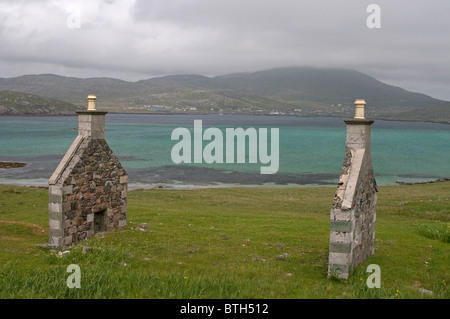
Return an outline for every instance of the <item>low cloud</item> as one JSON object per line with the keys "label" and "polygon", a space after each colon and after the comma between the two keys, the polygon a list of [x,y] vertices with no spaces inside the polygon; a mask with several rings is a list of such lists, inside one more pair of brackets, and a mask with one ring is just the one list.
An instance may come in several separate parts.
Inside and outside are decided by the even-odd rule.
{"label": "low cloud", "polygon": [[395,1],[375,1],[381,9],[381,29],[370,29],[365,22],[370,14],[366,10],[370,2],[358,0],[336,1],[326,0],[310,1],[288,0],[271,1],[251,0],[170,0],[49,1],[2,1],[0,5],[0,69],[2,78],[34,73],[52,73],[79,77],[108,76],[132,81],[161,75],[180,73],[194,73],[208,75],[254,71],[276,67],[309,65],[314,66],[350,68],[369,74],[388,83],[449,100],[450,68],[448,61],[450,54],[450,21],[447,14],[450,10],[450,1],[436,0],[432,2],[399,0]]}

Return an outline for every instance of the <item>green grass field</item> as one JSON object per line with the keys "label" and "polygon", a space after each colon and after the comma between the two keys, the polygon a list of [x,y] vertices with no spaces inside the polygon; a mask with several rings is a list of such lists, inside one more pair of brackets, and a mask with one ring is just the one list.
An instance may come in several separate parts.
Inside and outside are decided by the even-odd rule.
{"label": "green grass field", "polygon": [[[322,298],[449,298],[450,206],[450,182],[418,185],[379,187],[377,211],[375,254],[353,272],[349,280],[327,279],[329,228],[329,216],[335,187],[299,188],[239,188],[180,190],[130,190],[128,197],[128,226],[121,230],[91,238],[69,249],[70,253],[62,254],[36,245],[46,243],[48,239],[48,189],[0,185],[0,298],[262,298]],[[366,281],[370,274],[366,270],[369,264],[378,264],[381,270],[381,288],[367,288]],[[78,264],[81,271],[81,288],[68,289],[66,282],[71,273],[66,271],[69,264]],[[142,223],[147,223],[148,231],[141,231],[135,228]],[[91,248],[83,253],[83,246]]]}

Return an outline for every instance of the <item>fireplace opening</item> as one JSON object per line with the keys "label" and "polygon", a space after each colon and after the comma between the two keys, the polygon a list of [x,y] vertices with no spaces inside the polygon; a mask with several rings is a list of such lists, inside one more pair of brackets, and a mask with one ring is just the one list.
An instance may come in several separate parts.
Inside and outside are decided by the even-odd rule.
{"label": "fireplace opening", "polygon": [[106,209],[95,213],[94,216],[94,234],[102,232],[106,232],[107,229],[106,224]]}

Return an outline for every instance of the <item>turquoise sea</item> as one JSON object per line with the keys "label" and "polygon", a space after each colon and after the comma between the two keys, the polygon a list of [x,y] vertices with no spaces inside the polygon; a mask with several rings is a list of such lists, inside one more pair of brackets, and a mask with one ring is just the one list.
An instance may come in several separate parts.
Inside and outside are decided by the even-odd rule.
{"label": "turquoise sea", "polygon": [[[271,186],[336,185],[344,159],[346,128],[343,118],[309,118],[278,116],[228,115],[162,115],[140,114],[106,114],[106,140],[121,161],[129,175],[129,189],[158,187],[175,188],[230,186]],[[450,177],[450,125],[435,123],[376,120],[372,127],[372,142],[371,149],[374,169],[378,185],[395,185],[396,181],[409,182],[427,181]],[[0,161],[27,162],[27,167],[0,170],[0,183],[42,186],[47,186],[47,181],[77,134],[77,116],[0,116]],[[171,158],[171,149],[178,141],[171,140],[171,133],[175,128],[184,127],[193,132],[194,120],[202,120],[203,128],[216,127],[221,129],[238,127],[247,128],[279,128],[279,171],[272,175],[260,174],[261,163],[251,164],[204,164],[174,164]]]}

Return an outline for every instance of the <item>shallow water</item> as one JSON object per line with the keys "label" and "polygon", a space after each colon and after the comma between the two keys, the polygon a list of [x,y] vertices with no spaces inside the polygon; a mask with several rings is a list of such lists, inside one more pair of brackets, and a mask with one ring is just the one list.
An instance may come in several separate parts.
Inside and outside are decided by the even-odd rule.
{"label": "shallow water", "polygon": [[[129,175],[130,188],[172,187],[170,188],[249,186],[254,185],[283,187],[321,185],[336,185],[344,159],[346,126],[342,118],[307,118],[276,116],[224,115],[161,115],[139,114],[106,114],[106,140],[121,161]],[[450,165],[448,161],[450,154],[450,125],[434,123],[387,121],[376,120],[372,127],[372,140],[371,149],[374,169],[378,185],[393,185],[398,180],[405,182],[427,181],[450,176]],[[1,116],[0,121],[0,161],[28,162],[27,167],[0,170],[0,183],[46,186],[49,178],[77,134],[77,117]],[[262,163],[176,164],[171,160],[171,149],[178,141],[171,140],[171,133],[175,128],[184,127],[193,132],[194,120],[201,120],[204,128],[216,127],[224,131],[228,127],[256,128],[279,128],[279,168],[277,173],[272,175],[259,174]],[[204,141],[204,147],[210,141]]]}

